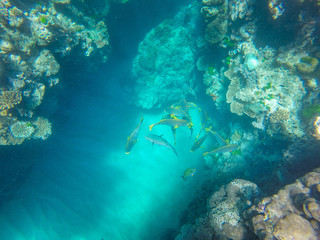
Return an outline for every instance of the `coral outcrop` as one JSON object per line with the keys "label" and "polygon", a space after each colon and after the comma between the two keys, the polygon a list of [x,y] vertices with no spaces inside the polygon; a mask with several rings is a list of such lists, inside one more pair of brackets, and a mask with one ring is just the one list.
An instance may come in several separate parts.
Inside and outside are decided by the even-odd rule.
{"label": "coral outcrop", "polygon": [[245,224],[242,219],[242,214],[246,209],[250,208],[253,202],[252,202],[260,193],[260,191],[255,183],[240,179],[235,179],[235,180],[226,185],[224,185],[208,199],[207,207],[208,211],[207,215],[196,219],[194,224],[190,224],[183,226],[180,233],[176,238],[176,240],[207,239],[233,239],[237,240],[246,239],[251,239],[253,235]]}
{"label": "coral outcrop", "polygon": [[[195,57],[194,53],[195,47],[195,42],[193,36],[197,26],[196,24],[198,7],[197,5],[190,5],[177,14],[174,19],[166,20],[150,31],[139,45],[138,54],[134,60],[132,71],[134,78],[136,82],[135,87],[135,104],[140,107],[147,109],[160,107],[164,104],[181,99],[188,95],[193,94],[195,85],[195,78],[194,74],[195,68]],[[190,22],[185,22],[185,19],[190,19]]]}
{"label": "coral outcrop", "polygon": [[320,187],[320,169],[316,169],[301,178],[297,179],[295,183],[286,186],[273,196],[264,198],[258,205],[251,208],[248,212],[249,215],[252,220],[252,224],[255,234],[259,236],[260,239],[303,239],[314,240],[319,239],[320,235]]}
{"label": "coral outcrop", "polygon": [[303,239],[314,240],[319,239],[320,235],[320,169],[318,168],[308,173],[304,176],[298,179],[292,184],[286,186],[273,195],[268,197],[260,198],[263,194],[254,183],[245,180],[237,179],[222,187],[211,195],[207,202],[207,213],[199,217],[191,223],[182,226],[180,232],[175,239],[177,240],[206,239],[215,239],[219,240],[232,239],[242,240],[273,239]]}

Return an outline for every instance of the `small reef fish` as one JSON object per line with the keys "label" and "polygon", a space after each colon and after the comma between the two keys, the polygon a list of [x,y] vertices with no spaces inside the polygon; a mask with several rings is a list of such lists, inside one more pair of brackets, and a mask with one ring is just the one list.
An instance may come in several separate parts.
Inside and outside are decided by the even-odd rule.
{"label": "small reef fish", "polygon": [[176,117],[183,117],[190,118],[189,114],[184,111],[181,109],[180,108],[171,106],[171,107],[168,108],[164,111],[167,112],[169,114],[170,114],[171,117],[175,116]]}
{"label": "small reef fish", "polygon": [[173,104],[173,107],[177,107],[182,109],[182,110],[188,114],[189,114],[189,108],[198,108],[196,104],[191,102],[187,102],[186,99],[182,99],[182,100],[179,101],[181,102]]}
{"label": "small reef fish", "polygon": [[203,136],[199,139],[198,140],[197,139],[191,149],[191,152],[193,152],[197,150],[199,148],[200,148],[203,143],[206,139],[207,138],[207,134]]}
{"label": "small reef fish", "polygon": [[190,177],[194,176],[194,175],[196,171],[196,169],[194,168],[189,168],[187,169],[186,169],[181,177],[182,177],[185,182],[189,176]]}
{"label": "small reef fish", "polygon": [[149,130],[152,130],[153,127],[157,125],[165,125],[170,126],[176,128],[180,127],[181,126],[186,126],[190,128],[193,126],[192,122],[186,121],[188,120],[180,119],[161,119],[160,121],[156,123],[149,126]]}
{"label": "small reef fish", "polygon": [[228,144],[227,143],[218,133],[211,130],[211,126],[210,128],[206,128],[206,131],[212,134],[220,145],[220,146],[224,146]]}
{"label": "small reef fish", "polygon": [[148,135],[144,137],[149,141],[154,145],[154,144],[167,147],[173,150],[174,153],[178,156],[178,155],[174,147],[165,139],[161,136],[153,134],[148,134]]}
{"label": "small reef fish", "polygon": [[139,123],[131,134],[127,139],[127,141],[125,149],[125,153],[128,154],[129,154],[131,150],[137,141],[138,134],[140,130],[141,125],[143,121],[143,117],[141,117],[140,123]]}
{"label": "small reef fish", "polygon": [[237,149],[238,147],[238,145],[234,144],[230,145],[226,145],[218,148],[210,152],[206,152],[202,155],[205,156],[209,154],[214,154],[218,153],[231,152]]}

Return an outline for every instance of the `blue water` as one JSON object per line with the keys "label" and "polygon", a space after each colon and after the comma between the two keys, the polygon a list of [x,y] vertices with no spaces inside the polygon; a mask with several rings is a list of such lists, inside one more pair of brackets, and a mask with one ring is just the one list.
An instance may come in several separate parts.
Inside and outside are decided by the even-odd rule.
{"label": "blue water", "polygon": [[[197,183],[201,182],[200,175],[194,177],[193,182],[184,182],[181,177],[185,168],[196,167],[201,172],[201,165],[197,160],[201,153],[190,155],[189,150],[194,142],[189,138],[190,132],[186,129],[178,129],[176,150],[180,153],[178,158],[170,149],[154,146],[143,137],[148,133],[148,126],[158,120],[162,114],[162,110],[157,112],[142,112],[124,101],[122,81],[129,81],[128,73],[139,42],[143,39],[145,33],[164,19],[177,11],[179,4],[170,11],[166,10],[173,0],[152,5],[148,4],[142,8],[137,6],[125,9],[132,14],[124,18],[125,11],[120,12],[115,24],[123,28],[133,17],[135,21],[125,29],[109,29],[113,34],[114,49],[109,61],[92,74],[79,74],[79,70],[70,63],[69,71],[65,72],[66,79],[59,96],[54,102],[44,102],[42,108],[51,118],[53,125],[53,133],[46,142],[35,141],[17,148],[15,158],[36,163],[23,180],[23,184],[14,193],[10,201],[1,207],[0,218],[0,239],[22,240],[41,239],[67,239],[71,240],[98,239],[133,240],[152,239],[168,229],[177,227],[180,216],[192,199],[197,190]],[[142,115],[144,119],[138,142],[129,155],[125,154],[125,142]],[[159,127],[158,131],[172,142],[171,130]],[[149,14],[140,14],[149,8]],[[195,111],[195,118],[199,117]],[[146,24],[142,24],[147,19]]]}
{"label": "blue water", "polygon": [[[187,129],[179,131],[177,135],[177,150],[179,154],[178,159],[170,149],[153,146],[142,137],[148,133],[148,126],[158,118],[160,113],[146,113],[138,144],[134,147],[131,154],[125,156],[124,149],[126,138],[142,114],[120,100],[119,95],[120,90],[116,83],[109,81],[104,84],[103,89],[96,87],[89,88],[83,87],[78,88],[77,94],[65,98],[66,104],[58,109],[64,112],[64,119],[59,119],[57,132],[41,146],[35,145],[31,151],[36,152],[37,161],[25,183],[15,194],[14,199],[2,208],[0,219],[1,230],[0,239],[136,239],[151,239],[167,228],[177,226],[179,216],[190,201],[197,188],[196,183],[201,180],[196,177],[193,182],[184,182],[180,176],[185,168],[190,166],[197,167],[201,164],[196,161],[201,153],[195,153],[190,157],[189,149],[194,142],[190,141],[182,141],[191,134]],[[103,81],[105,74],[101,73],[93,83]],[[166,138],[172,138],[171,131],[166,131]]]}

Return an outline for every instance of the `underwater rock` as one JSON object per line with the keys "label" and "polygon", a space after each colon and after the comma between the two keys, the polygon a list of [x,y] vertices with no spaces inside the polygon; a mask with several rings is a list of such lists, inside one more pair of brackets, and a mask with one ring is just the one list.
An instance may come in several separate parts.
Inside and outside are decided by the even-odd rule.
{"label": "underwater rock", "polygon": [[[319,211],[320,207],[319,202],[319,195],[315,194],[314,188],[320,183],[320,169],[316,169],[301,178],[297,179],[295,183],[286,186],[273,196],[264,198],[260,203],[248,210],[246,214],[251,215],[254,232],[258,235],[260,239],[271,239],[275,238],[280,239],[307,239],[314,240],[319,239],[320,231],[315,226],[319,224]],[[318,223],[315,225],[315,221]]]}
{"label": "underwater rock", "polygon": [[[192,22],[196,20],[198,8],[197,5],[191,5],[176,15],[175,19],[171,20],[166,20],[150,31],[139,45],[138,55],[135,57],[132,69],[133,76],[136,81],[135,88],[135,104],[140,107],[147,109],[160,107],[168,102],[177,101],[191,94],[194,90],[195,78],[194,74],[195,68],[195,57],[194,53],[195,47],[195,43],[193,37],[193,33],[196,29],[196,25]],[[184,17],[182,17],[195,12],[195,16],[192,16],[190,22],[186,23],[183,21]]]}

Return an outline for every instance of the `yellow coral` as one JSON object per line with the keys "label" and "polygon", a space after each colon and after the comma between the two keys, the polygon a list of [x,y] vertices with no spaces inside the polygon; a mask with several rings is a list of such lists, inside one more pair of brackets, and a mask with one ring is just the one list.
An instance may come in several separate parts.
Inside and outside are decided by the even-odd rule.
{"label": "yellow coral", "polygon": [[18,90],[15,91],[0,91],[0,109],[9,109],[20,103],[22,99],[20,90],[19,92]]}

